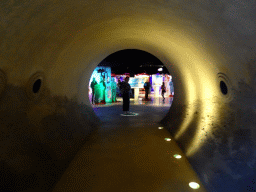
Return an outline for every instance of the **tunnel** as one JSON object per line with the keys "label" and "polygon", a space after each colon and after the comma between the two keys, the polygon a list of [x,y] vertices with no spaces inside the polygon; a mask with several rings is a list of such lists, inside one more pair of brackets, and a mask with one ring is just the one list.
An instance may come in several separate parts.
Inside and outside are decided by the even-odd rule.
{"label": "tunnel", "polygon": [[[180,148],[207,191],[256,191],[255,174],[256,106],[256,43],[256,2],[241,0],[214,1],[138,0],[123,1],[83,0],[47,0],[31,1],[5,0],[0,2],[0,145],[1,178],[0,191],[52,191],[55,186],[62,183],[61,177],[75,159],[78,152],[87,145],[90,137],[102,124],[91,107],[88,95],[88,87],[90,76],[97,65],[106,57],[118,51],[129,49],[137,49],[150,53],[159,59],[172,75],[175,88],[174,100],[170,109],[163,119],[159,122],[172,137]],[[74,186],[71,191],[84,191]]]}

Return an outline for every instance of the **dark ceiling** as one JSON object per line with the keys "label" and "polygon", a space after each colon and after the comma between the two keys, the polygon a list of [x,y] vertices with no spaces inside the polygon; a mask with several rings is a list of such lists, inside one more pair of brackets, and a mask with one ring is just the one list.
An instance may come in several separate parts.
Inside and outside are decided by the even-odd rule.
{"label": "dark ceiling", "polygon": [[132,49],[127,49],[125,50],[119,51],[112,54],[105,58],[98,66],[107,66],[111,67],[111,72],[117,74],[130,73],[131,76],[135,75],[133,74],[143,73],[145,72],[149,74],[154,74],[158,73],[158,68],[163,67],[163,73],[168,74],[169,74],[168,70],[166,69],[161,61],[151,54],[144,51]]}

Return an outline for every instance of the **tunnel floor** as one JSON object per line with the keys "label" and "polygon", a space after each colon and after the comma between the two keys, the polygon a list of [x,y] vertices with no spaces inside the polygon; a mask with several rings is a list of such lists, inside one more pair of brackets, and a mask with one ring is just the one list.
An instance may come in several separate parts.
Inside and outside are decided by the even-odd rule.
{"label": "tunnel floor", "polygon": [[[101,118],[102,124],[98,130],[94,132],[88,141],[77,154],[55,187],[53,191],[86,191],[90,192],[111,191],[126,191],[151,192],[159,191],[164,192],[177,191],[181,192],[198,191],[206,191],[196,174],[188,162],[183,153],[166,129],[158,129],[161,125],[158,123],[166,114],[171,106],[164,106],[156,107],[152,105],[132,105],[130,110],[139,114],[138,116],[128,117],[119,116],[122,111],[122,105],[118,104],[107,107],[103,107],[97,106],[93,108],[97,116]],[[194,190],[189,187],[189,182],[196,182],[200,184],[200,189]],[[182,159],[175,159],[174,154],[182,155]],[[167,141],[166,138],[171,138],[171,141]]]}
{"label": "tunnel floor", "polygon": [[172,97],[166,98],[164,103],[162,98],[158,97],[159,98],[150,97],[151,99],[150,101],[146,101],[140,100],[134,101],[132,98],[130,101],[130,110],[128,111],[138,113],[138,116],[134,116],[133,118],[128,118],[122,117],[121,119],[120,115],[123,114],[122,107],[123,105],[122,98],[117,98],[118,103],[108,103],[104,105],[90,105],[92,106],[94,111],[98,117],[99,117],[103,124],[116,124],[122,126],[120,125],[138,124],[136,125],[143,124],[151,124],[156,123],[161,121],[168,112],[171,106],[173,99]]}
{"label": "tunnel floor", "polygon": [[[144,94],[140,94],[139,97],[139,99],[135,100],[132,97],[130,100],[130,105],[140,105],[155,106],[155,107],[159,106],[170,107],[172,102],[173,102],[173,97],[166,97],[165,95],[165,99],[164,102],[162,96],[155,97],[153,94],[149,94],[149,101],[145,101],[145,96]],[[95,104],[97,105],[92,104],[93,107],[107,107],[115,105],[122,105],[122,97],[117,97],[117,102],[113,103],[99,104]],[[91,101],[91,97],[89,97],[90,99]]]}

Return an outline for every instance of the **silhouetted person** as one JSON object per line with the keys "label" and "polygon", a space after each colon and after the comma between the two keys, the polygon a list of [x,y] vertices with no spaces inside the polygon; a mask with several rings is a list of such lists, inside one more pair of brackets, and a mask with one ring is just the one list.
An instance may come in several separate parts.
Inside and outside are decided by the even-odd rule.
{"label": "silhouetted person", "polygon": [[145,100],[149,100],[148,96],[150,89],[151,86],[150,85],[149,79],[148,81],[144,83],[145,95]]}
{"label": "silhouetted person", "polygon": [[129,77],[126,77],[124,82],[121,83],[121,92],[123,99],[123,108],[124,114],[131,114],[129,113],[130,101],[130,94],[131,88],[128,82],[129,82]]}
{"label": "silhouetted person", "polygon": [[119,77],[117,85],[118,89],[118,96],[121,96],[121,85],[122,83]]}
{"label": "silhouetted person", "polygon": [[93,81],[92,81],[90,86],[92,90],[92,104],[96,102],[94,102],[95,90],[95,85],[97,85],[97,80],[96,82],[95,78],[93,78]]}
{"label": "silhouetted person", "polygon": [[118,81],[118,85],[120,88],[121,81],[119,77]]}
{"label": "silhouetted person", "polygon": [[166,88],[164,83],[163,81],[161,88],[161,89],[163,100],[165,100],[164,93],[166,92]]}

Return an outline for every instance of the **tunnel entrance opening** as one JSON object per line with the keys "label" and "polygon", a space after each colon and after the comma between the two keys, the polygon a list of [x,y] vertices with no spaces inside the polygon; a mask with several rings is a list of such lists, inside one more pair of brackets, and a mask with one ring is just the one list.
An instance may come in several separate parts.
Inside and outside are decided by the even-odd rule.
{"label": "tunnel entrance opening", "polygon": [[[163,119],[170,109],[173,100],[174,90],[172,79],[172,77],[167,69],[161,61],[151,54],[144,51],[132,49],[126,49],[114,53],[105,58],[94,70],[91,76],[88,87],[89,89],[89,98],[96,115],[104,121],[113,122],[116,118],[120,118],[120,116],[137,116],[136,119],[140,122],[159,122]],[[129,105],[128,109],[124,109],[124,87],[125,77],[129,77],[128,85],[130,85],[129,100]]]}

